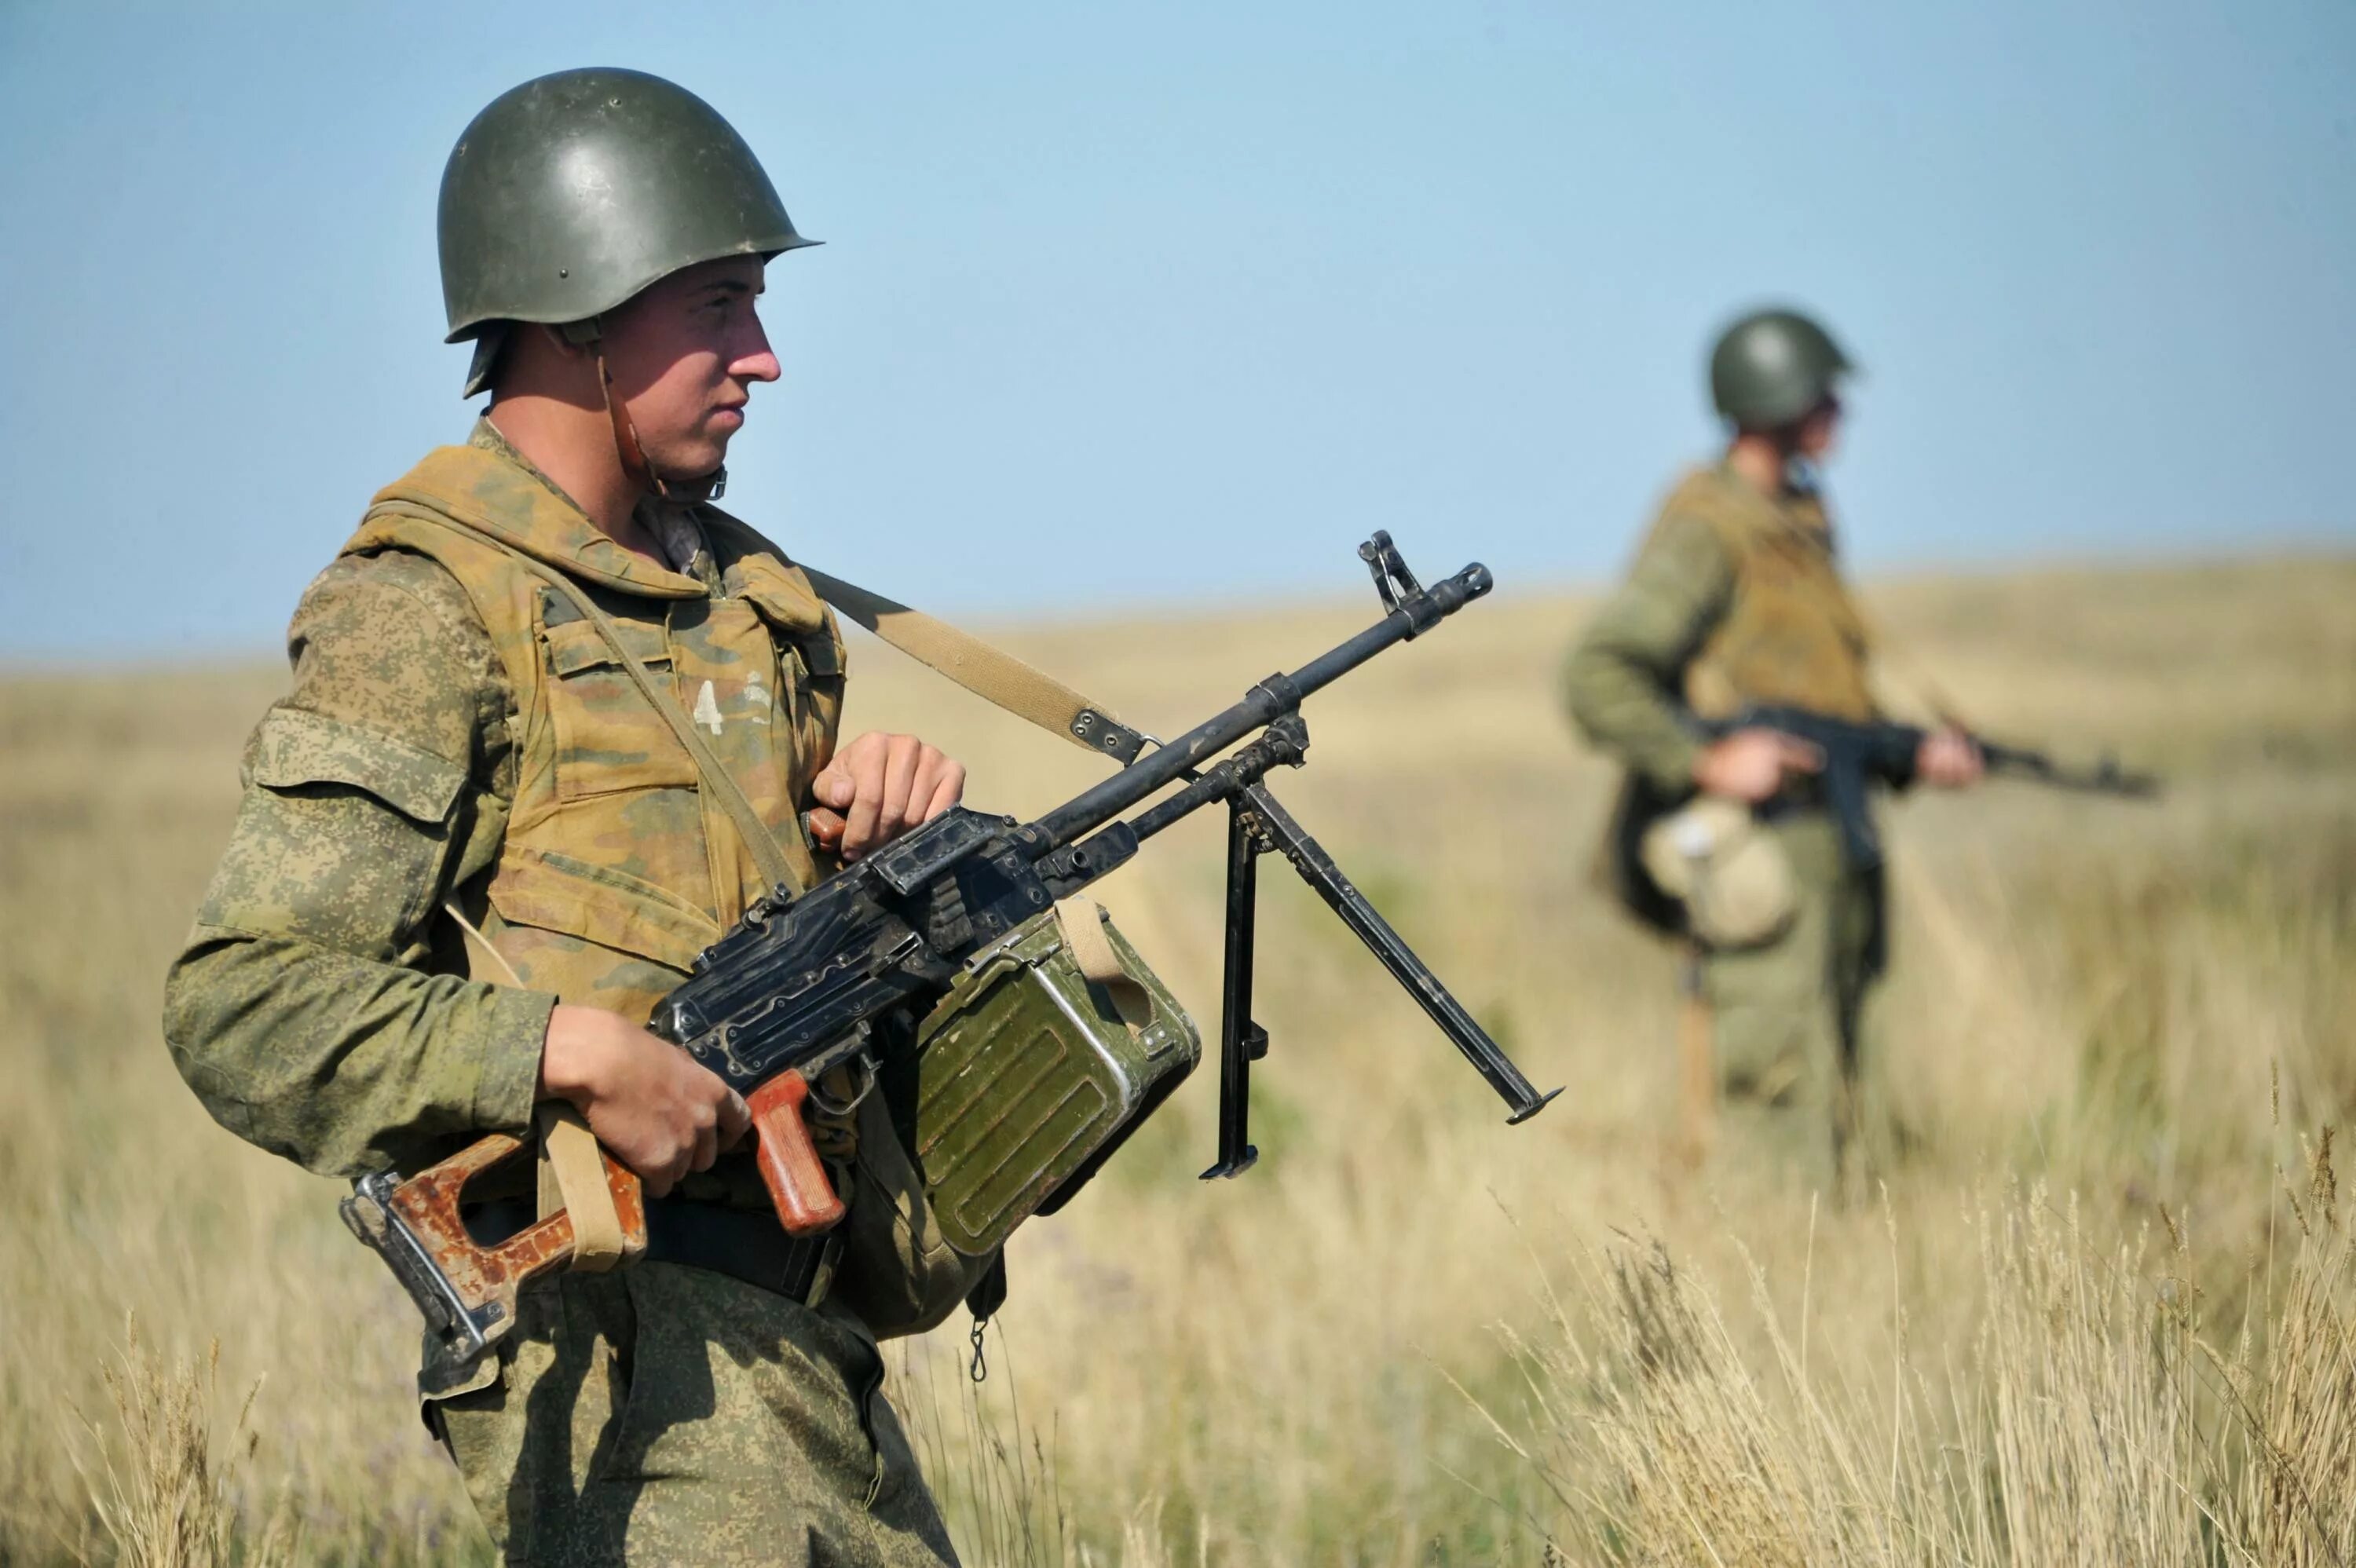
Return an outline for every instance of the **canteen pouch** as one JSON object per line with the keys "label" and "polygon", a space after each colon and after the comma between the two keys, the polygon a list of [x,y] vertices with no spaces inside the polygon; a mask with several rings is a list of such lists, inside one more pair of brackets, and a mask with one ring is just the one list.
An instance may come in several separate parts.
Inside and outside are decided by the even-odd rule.
{"label": "canteen pouch", "polygon": [[1035,915],[969,959],[918,1029],[912,1148],[937,1218],[952,1247],[977,1258],[999,1250],[1023,1220],[1061,1208],[1195,1066],[1201,1055],[1199,1032],[1174,997],[1095,903],[1076,898]]}

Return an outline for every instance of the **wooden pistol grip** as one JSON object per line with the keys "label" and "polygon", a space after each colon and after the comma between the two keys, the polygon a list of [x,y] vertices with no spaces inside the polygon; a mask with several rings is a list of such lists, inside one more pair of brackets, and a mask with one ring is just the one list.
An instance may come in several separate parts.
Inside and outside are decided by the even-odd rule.
{"label": "wooden pistol grip", "polygon": [[820,1233],[839,1223],[847,1211],[813,1146],[802,1111],[810,1089],[800,1072],[788,1070],[758,1088],[746,1101],[758,1140],[757,1163],[785,1231],[794,1236],[804,1237]]}

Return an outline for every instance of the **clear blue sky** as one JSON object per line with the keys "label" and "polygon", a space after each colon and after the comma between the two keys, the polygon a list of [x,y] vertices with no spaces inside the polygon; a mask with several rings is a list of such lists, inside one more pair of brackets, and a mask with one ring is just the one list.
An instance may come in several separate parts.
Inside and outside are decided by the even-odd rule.
{"label": "clear blue sky", "polygon": [[1612,572],[1669,474],[1711,443],[1698,363],[1711,326],[1748,302],[1794,299],[1826,314],[1869,369],[1836,484],[1855,559],[1869,571],[2035,557],[2225,551],[2294,539],[2356,542],[2346,447],[2356,422],[2356,7],[2347,1],[1966,5],[1035,4],[117,6],[0,3],[0,658],[264,652],[373,489],[466,427],[460,349],[443,347],[432,223],[442,160],[472,112],[517,80],[573,64],[626,64],[680,80],[729,114],[764,159],[801,229],[830,242],[776,265],[766,311],[787,368],[738,440],[730,505],[815,562],[931,607],[991,616],[1354,588],[1353,543],[1382,526],[1430,573],[1484,558],[1506,590]]}

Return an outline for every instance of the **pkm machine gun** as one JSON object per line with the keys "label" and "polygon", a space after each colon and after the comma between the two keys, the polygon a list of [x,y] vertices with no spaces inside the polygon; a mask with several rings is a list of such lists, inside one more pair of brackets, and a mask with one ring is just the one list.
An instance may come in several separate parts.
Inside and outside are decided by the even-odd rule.
{"label": "pkm machine gun", "polygon": [[[1425,588],[1385,533],[1361,546],[1386,613],[1375,624],[1289,674],[1269,675],[1230,708],[1130,761],[1119,773],[1028,823],[958,806],[799,894],[776,888],[697,961],[692,976],[658,1005],[649,1026],[743,1093],[752,1111],[759,1168],[784,1229],[801,1238],[827,1232],[846,1212],[803,1118],[813,1085],[843,1069],[867,1086],[913,1070],[920,1106],[986,1096],[995,1068],[986,1053],[957,1055],[954,1084],[927,1084],[926,1074],[953,1055],[942,1016],[1010,966],[1036,962],[1077,893],[1133,859],[1155,835],[1205,806],[1228,806],[1228,877],[1218,1157],[1205,1178],[1239,1175],[1257,1157],[1248,1138],[1248,1068],[1267,1049],[1267,1034],[1251,1018],[1256,864],[1262,853],[1280,853],[1404,986],[1521,1122],[1548,1103],[1267,788],[1269,773],[1305,762],[1304,699],[1395,645],[1417,637],[1492,589],[1492,575],[1478,563]],[[963,1218],[948,1226],[953,1244],[986,1257],[1023,1218],[1060,1208],[1193,1067],[1199,1052],[1193,1029],[1124,942],[1108,958],[1142,976],[1158,999],[1125,1037],[1108,1030],[1119,1067],[1012,1136],[997,1115],[985,1140],[926,1135],[920,1109],[916,1157],[931,1197]],[[517,1288],[570,1261],[573,1231],[561,1211],[496,1244],[476,1243],[458,1211],[465,1182],[524,1151],[522,1141],[501,1134],[404,1179],[390,1170],[364,1178],[342,1208],[352,1231],[384,1258],[425,1315],[434,1343],[423,1381],[446,1384],[512,1328]],[[626,1234],[644,1216],[636,1179],[608,1157],[605,1172]],[[1085,1035],[1095,973],[1083,995],[1075,978],[1059,1007]],[[1092,912],[1060,944],[1074,950],[1106,943]]]}

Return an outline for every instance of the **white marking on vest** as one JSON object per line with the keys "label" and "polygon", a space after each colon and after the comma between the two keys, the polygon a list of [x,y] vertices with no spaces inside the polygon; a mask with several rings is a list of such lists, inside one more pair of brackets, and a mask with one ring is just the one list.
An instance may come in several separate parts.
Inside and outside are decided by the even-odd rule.
{"label": "white marking on vest", "polygon": [[723,731],[723,718],[716,700],[713,684],[707,678],[702,684],[691,715],[695,723],[707,727],[715,737]]}
{"label": "white marking on vest", "polygon": [[744,692],[746,711],[744,716],[753,723],[766,725],[769,721],[769,710],[774,701],[773,696],[763,682],[760,674],[756,672],[748,677]]}

